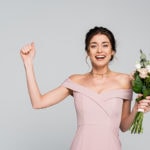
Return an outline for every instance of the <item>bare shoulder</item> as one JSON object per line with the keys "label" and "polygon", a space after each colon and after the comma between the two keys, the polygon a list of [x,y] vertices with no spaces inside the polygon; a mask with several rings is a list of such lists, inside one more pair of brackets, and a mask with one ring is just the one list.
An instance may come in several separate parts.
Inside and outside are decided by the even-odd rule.
{"label": "bare shoulder", "polygon": [[69,79],[70,79],[75,82],[79,83],[86,79],[87,75],[87,73],[85,74],[74,74],[69,77]]}
{"label": "bare shoulder", "polygon": [[120,73],[116,72],[115,75],[116,73],[115,78],[117,81],[117,83],[118,81],[121,86],[122,87],[127,89],[131,88],[131,79],[130,75],[124,73]]}

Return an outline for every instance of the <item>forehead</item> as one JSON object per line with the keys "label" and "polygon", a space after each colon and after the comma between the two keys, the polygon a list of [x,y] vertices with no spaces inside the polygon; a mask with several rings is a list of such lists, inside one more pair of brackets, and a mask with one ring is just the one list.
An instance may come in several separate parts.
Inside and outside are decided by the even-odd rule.
{"label": "forehead", "polygon": [[109,39],[106,35],[102,34],[97,34],[95,35],[91,38],[90,43],[94,42],[103,43],[101,42],[106,42],[110,43],[110,40]]}

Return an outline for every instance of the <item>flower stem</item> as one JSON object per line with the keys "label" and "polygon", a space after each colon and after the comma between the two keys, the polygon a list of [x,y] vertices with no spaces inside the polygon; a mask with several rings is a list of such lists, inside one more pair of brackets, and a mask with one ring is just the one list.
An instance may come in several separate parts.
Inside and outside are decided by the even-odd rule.
{"label": "flower stem", "polygon": [[143,133],[143,128],[142,124],[143,124],[144,113],[142,112],[137,112],[137,113],[133,122],[130,128],[131,133],[137,134],[138,132],[138,134]]}

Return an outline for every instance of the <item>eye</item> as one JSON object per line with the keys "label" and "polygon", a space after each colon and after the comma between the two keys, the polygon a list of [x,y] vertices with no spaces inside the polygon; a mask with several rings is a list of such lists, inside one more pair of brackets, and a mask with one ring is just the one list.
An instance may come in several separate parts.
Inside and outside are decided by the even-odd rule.
{"label": "eye", "polygon": [[108,44],[104,44],[103,47],[108,47],[109,45]]}
{"label": "eye", "polygon": [[94,44],[93,44],[89,46],[91,47],[89,48],[96,48],[98,46]]}

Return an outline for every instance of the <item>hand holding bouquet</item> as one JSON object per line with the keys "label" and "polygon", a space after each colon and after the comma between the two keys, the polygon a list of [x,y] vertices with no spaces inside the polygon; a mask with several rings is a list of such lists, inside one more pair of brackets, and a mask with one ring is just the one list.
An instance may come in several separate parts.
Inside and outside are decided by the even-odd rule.
{"label": "hand holding bouquet", "polygon": [[[138,94],[142,94],[142,96],[138,97],[136,100],[136,102],[140,102],[139,101],[146,98],[146,96],[150,96],[150,60],[147,60],[146,56],[142,51],[141,49],[140,52],[140,60],[136,65],[136,69],[133,76],[134,78],[132,82],[132,88],[134,92]],[[130,127],[131,133],[136,133],[134,134],[138,133],[139,134],[143,132],[143,126],[142,126],[144,115],[144,110],[142,109],[138,109],[138,111],[132,124],[131,129]]]}

